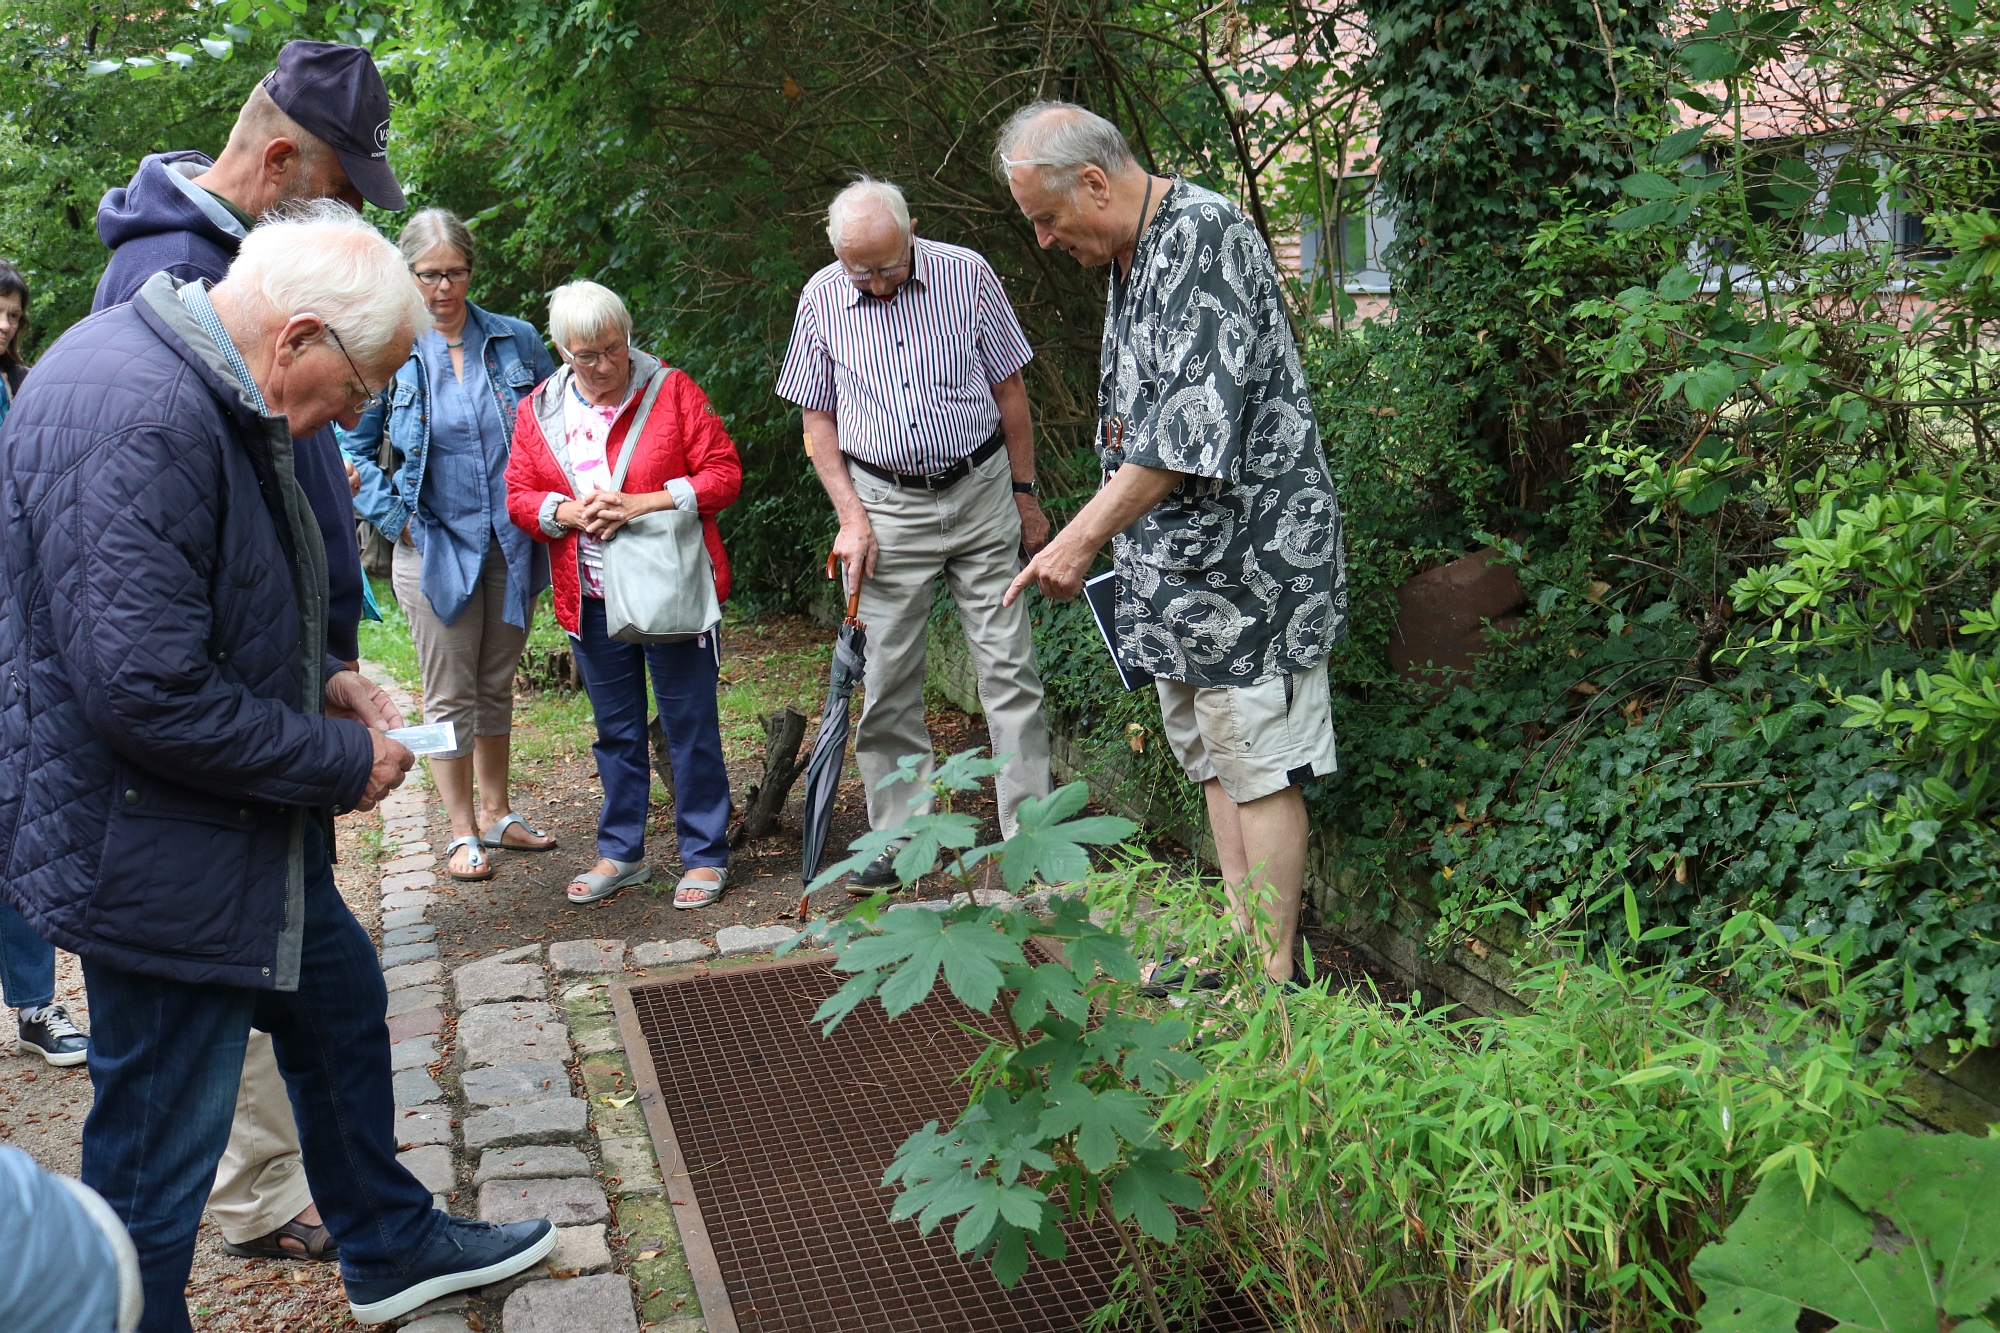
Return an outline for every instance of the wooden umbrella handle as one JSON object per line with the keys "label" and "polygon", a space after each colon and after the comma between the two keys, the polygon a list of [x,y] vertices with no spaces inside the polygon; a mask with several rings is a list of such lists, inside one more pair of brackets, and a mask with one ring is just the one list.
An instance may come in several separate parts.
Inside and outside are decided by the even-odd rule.
{"label": "wooden umbrella handle", "polygon": [[[858,577],[848,599],[846,617],[849,624],[856,623],[858,608],[860,580]],[[830,552],[826,565],[826,577],[830,581],[836,578],[836,556]]]}

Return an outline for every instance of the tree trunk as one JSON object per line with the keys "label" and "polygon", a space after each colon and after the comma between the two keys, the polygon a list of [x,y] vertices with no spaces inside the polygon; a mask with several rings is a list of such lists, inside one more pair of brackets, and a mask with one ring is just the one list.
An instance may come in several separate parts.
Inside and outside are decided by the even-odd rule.
{"label": "tree trunk", "polygon": [[791,789],[805,766],[799,755],[807,727],[806,715],[788,706],[781,714],[761,718],[767,734],[764,775],[746,796],[746,814],[730,839],[731,847],[739,847],[749,840],[765,836],[775,830]]}

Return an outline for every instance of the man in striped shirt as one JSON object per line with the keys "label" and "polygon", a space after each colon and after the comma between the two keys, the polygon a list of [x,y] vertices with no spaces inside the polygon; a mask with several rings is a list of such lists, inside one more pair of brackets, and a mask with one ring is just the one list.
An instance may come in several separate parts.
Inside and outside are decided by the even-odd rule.
{"label": "man in striped shirt", "polygon": [[[911,784],[878,787],[906,754],[926,757],[915,781],[928,782],[932,747],[924,716],[925,637],[936,577],[946,577],[976,667],[994,755],[1006,757],[997,785],[1001,832],[1011,838],[1021,801],[1050,792],[1049,748],[1027,607],[1001,603],[1024,549],[1031,555],[1046,542],[1049,525],[1036,500],[1031,414],[1021,371],[1033,354],[991,267],[976,252],[916,237],[904,198],[896,186],[864,178],[835,196],[827,229],[837,260],[814,275],[804,290],[777,393],[802,407],[813,463],[841,521],[834,549],[852,589],[857,579],[869,643],[864,706],[854,743],[874,829],[893,828],[910,814]],[[871,892],[895,884],[891,852],[854,877],[854,886]]]}

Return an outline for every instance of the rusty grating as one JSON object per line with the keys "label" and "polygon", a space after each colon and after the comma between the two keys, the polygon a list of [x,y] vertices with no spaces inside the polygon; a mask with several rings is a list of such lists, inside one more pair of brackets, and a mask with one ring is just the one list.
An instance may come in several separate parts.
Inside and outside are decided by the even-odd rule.
{"label": "rusty grating", "polygon": [[[1039,1259],[1011,1292],[997,1284],[983,1261],[966,1262],[951,1247],[949,1221],[924,1238],[914,1222],[890,1223],[893,1192],[877,1185],[896,1149],[929,1119],[949,1123],[965,1105],[960,1076],[982,1047],[960,1024],[984,1022],[939,988],[927,1002],[891,1023],[873,1002],[860,1007],[827,1039],[808,1020],[842,979],[819,960],[711,970],[693,967],[662,981],[617,988],[614,999],[710,1330],[883,1333],[964,1330],[997,1333],[1077,1330],[1109,1296],[1120,1265],[1117,1239],[1104,1222],[1069,1226],[1069,1255],[1062,1265]],[[1220,1291],[1205,1303],[1202,1333],[1265,1329],[1246,1298]]]}

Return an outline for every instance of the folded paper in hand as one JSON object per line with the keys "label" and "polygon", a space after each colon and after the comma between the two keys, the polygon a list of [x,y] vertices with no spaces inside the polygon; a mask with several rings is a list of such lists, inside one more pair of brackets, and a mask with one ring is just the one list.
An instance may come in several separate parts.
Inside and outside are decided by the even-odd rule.
{"label": "folded paper in hand", "polygon": [[449,752],[458,749],[454,722],[446,722],[413,726],[391,730],[386,733],[389,738],[398,741],[418,756]]}

